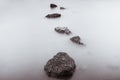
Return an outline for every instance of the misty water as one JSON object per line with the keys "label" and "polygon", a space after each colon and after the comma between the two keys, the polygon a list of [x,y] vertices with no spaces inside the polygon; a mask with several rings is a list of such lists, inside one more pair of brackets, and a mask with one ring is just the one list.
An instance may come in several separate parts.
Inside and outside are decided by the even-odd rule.
{"label": "misty water", "polygon": [[[63,51],[61,52],[66,52],[75,60],[77,67],[75,72],[73,76],[70,80],[120,80],[120,1],[114,0],[109,1],[109,0],[104,1],[96,0],[0,0],[0,80],[56,80],[58,79],[48,78],[44,71],[44,66],[48,60],[54,56],[58,52]],[[53,29],[58,26],[67,27],[72,31],[72,35],[69,36],[56,33]],[[82,41],[87,46],[80,46],[73,43],[68,39],[74,36],[79,35],[81,37]],[[45,16],[50,13],[55,13],[57,12],[62,14],[61,18],[55,19],[46,19]],[[56,3],[58,6],[58,8],[52,10],[48,7],[50,3]],[[65,7],[65,10],[58,9],[62,6]]]}

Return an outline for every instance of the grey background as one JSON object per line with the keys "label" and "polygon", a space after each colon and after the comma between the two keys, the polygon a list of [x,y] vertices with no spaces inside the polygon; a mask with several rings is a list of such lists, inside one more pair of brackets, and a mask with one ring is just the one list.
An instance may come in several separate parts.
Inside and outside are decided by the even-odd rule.
{"label": "grey background", "polygon": [[[44,72],[44,66],[49,59],[53,57],[57,52],[62,51],[66,52],[73,58],[74,58],[77,65],[76,71],[71,80],[120,80],[120,24],[120,0],[0,0],[0,80],[55,80],[57,79],[48,78]],[[59,34],[54,31],[54,27],[58,26],[64,26],[69,28],[73,33],[72,35],[68,36]],[[70,42],[69,38],[75,35],[79,35],[86,46],[79,46],[71,42]],[[45,16],[50,13],[55,13],[53,12],[58,12],[62,14],[62,17],[58,19],[46,19]],[[59,7],[55,9],[51,10],[49,7],[49,3],[56,3]],[[60,5],[66,8],[66,10],[59,10]]]}

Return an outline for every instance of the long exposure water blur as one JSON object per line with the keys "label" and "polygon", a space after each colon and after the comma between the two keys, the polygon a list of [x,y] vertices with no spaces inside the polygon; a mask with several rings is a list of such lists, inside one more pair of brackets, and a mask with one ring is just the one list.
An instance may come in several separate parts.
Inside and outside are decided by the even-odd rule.
{"label": "long exposure water blur", "polygon": [[[56,53],[61,51],[66,52],[75,60],[77,66],[74,76],[69,80],[120,80],[120,1],[116,0],[0,0],[0,80],[56,80],[58,79],[48,78],[44,71],[44,66],[49,59],[53,57]],[[54,29],[56,26],[67,27],[73,32],[72,35],[66,36],[68,35],[62,35],[55,32]],[[81,37],[82,41],[87,46],[80,46],[73,43],[68,39],[74,36],[79,35]],[[61,18],[55,19],[46,19],[45,16],[50,13],[56,13],[56,12],[62,14]],[[54,3],[58,5],[58,8],[51,10],[49,6],[50,3]],[[64,6],[66,10],[60,10],[59,7]]]}

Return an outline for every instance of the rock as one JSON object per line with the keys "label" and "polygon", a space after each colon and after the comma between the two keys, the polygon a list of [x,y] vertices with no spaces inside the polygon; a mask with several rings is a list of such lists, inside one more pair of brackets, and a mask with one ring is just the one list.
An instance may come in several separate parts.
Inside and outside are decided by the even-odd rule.
{"label": "rock", "polygon": [[56,27],[55,30],[56,32],[69,35],[70,33],[71,35],[71,31],[66,27]]}
{"label": "rock", "polygon": [[54,14],[49,14],[45,16],[48,18],[57,18],[61,17],[61,14],[57,13],[52,13]]}
{"label": "rock", "polygon": [[50,4],[50,8],[56,8],[58,6],[55,4]]}
{"label": "rock", "polygon": [[75,62],[67,53],[63,52],[59,52],[51,59],[50,59],[44,67],[45,72],[46,72],[49,77],[60,78],[70,78],[73,74],[75,70],[76,66]]}
{"label": "rock", "polygon": [[60,6],[60,10],[63,10],[67,8],[61,7]]}
{"label": "rock", "polygon": [[78,36],[72,36],[74,37],[70,38],[71,41],[78,44],[83,45],[84,45],[81,41],[80,37]]}

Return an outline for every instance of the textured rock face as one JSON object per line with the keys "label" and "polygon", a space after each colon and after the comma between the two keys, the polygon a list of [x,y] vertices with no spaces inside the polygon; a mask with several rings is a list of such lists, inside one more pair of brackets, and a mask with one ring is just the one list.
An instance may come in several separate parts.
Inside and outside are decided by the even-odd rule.
{"label": "textured rock face", "polygon": [[80,37],[78,36],[72,36],[74,37],[70,38],[71,41],[78,44],[83,45],[84,45],[81,41]]}
{"label": "textured rock face", "polygon": [[67,78],[72,76],[74,72],[76,67],[75,62],[67,53],[63,52],[58,52],[60,53],[56,53],[58,54],[56,55],[51,59],[48,61],[44,68],[45,71],[49,77],[60,78]]}
{"label": "textured rock face", "polygon": [[69,35],[70,33],[71,35],[71,31],[66,27],[56,27],[55,30],[56,32]]}
{"label": "textured rock face", "polygon": [[48,18],[57,18],[61,17],[61,14],[57,13],[52,13],[54,14],[49,14],[45,16]]}
{"label": "textured rock face", "polygon": [[56,8],[58,6],[55,4],[50,4],[50,8]]}

